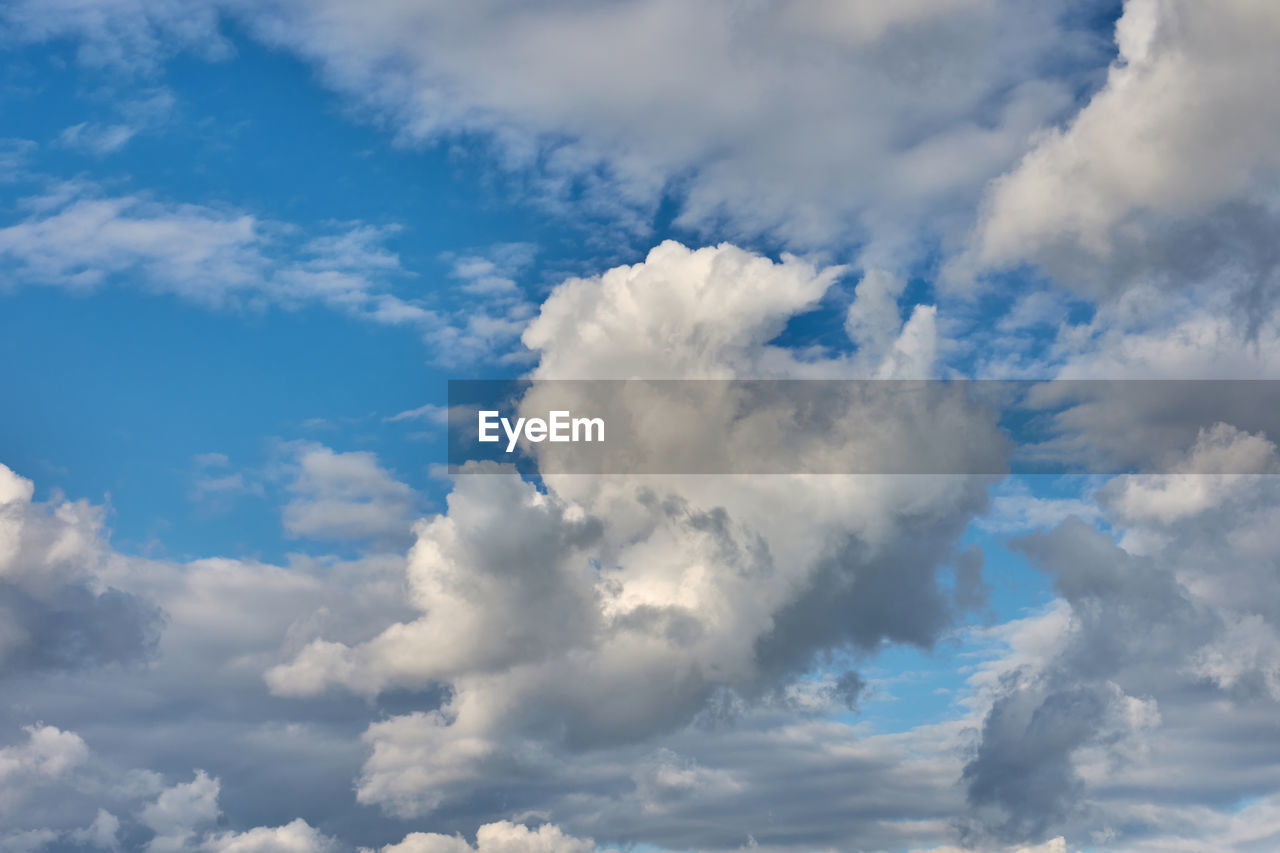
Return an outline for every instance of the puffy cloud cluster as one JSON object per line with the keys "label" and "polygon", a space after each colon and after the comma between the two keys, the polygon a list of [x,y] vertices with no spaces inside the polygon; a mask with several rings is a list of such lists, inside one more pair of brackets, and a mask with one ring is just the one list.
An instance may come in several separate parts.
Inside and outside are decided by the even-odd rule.
{"label": "puffy cloud cluster", "polygon": [[[105,851],[136,850],[146,853],[349,853],[354,849],[299,818],[277,826],[257,826],[242,830],[227,830],[220,802],[221,780],[197,769],[190,780],[166,785],[156,774],[111,772],[107,779],[118,816],[101,807],[86,825],[65,829],[34,827],[12,830],[10,817],[0,823],[0,842],[6,851],[29,853],[47,850]],[[28,726],[24,742],[0,748],[0,803],[21,823],[17,807],[47,789],[54,796],[72,797],[96,790],[92,778],[103,769],[84,770],[91,761],[90,749],[79,735],[50,726]],[[409,833],[402,841],[381,846],[379,853],[594,853],[598,848],[589,840],[576,838],[547,822],[535,828],[504,820],[478,827],[473,846],[461,836],[422,832]],[[375,853],[371,848],[360,848],[360,853]]]}
{"label": "puffy cloud cluster", "polygon": [[[131,812],[122,819],[101,807],[88,825],[72,829],[29,828],[0,834],[6,850],[40,851],[56,843],[63,849],[116,851],[133,848],[148,853],[338,853],[340,845],[299,818],[279,827],[256,827],[242,832],[218,830],[220,782],[203,771],[196,771],[191,781],[165,786],[152,776],[144,774],[140,782],[121,775],[111,780],[116,800],[122,795]],[[73,777],[77,767],[89,761],[89,749],[78,735],[49,726],[27,727],[28,743],[0,749],[0,795],[6,796],[12,785],[33,789],[40,785],[54,786],[58,793],[75,796],[77,788],[84,789],[92,773],[79,780]]]}
{"label": "puffy cloud cluster", "polygon": [[[962,279],[976,270],[1034,264],[1078,293],[1103,303],[1131,297],[1129,331],[1138,335],[1133,345],[1179,351],[1189,336],[1204,336],[1232,337],[1232,326],[1246,329],[1245,343],[1273,321],[1278,268],[1273,238],[1280,195],[1280,161],[1272,141],[1280,130],[1280,114],[1267,82],[1280,74],[1280,63],[1272,46],[1280,35],[1280,14],[1268,0],[1238,0],[1209,6],[1189,0],[1128,0],[1114,30],[1118,53],[1104,85],[1065,126],[1044,132],[1018,165],[992,183],[979,215],[972,247],[949,266]],[[1180,376],[1210,373],[1221,376],[1224,365],[1179,361],[1153,367]],[[1193,308],[1165,323],[1167,291],[1194,289]],[[1134,367],[1112,362],[1111,366],[1129,374]],[[1104,345],[1095,360],[1114,354]]]}
{"label": "puffy cloud cluster", "polygon": [[1000,0],[914,0],[908,3],[775,2],[745,5],[723,0],[691,6],[667,0],[633,0],[601,6],[568,0],[527,8],[502,0],[466,4],[385,1],[357,8],[341,2],[144,2],[110,4],[19,2],[0,17],[12,39],[76,38],[86,60],[129,68],[154,68],[176,49],[225,50],[218,19],[227,16],[269,44],[284,46],[318,65],[326,81],[407,142],[427,142],[468,134],[489,139],[500,161],[529,175],[536,194],[560,206],[643,230],[668,187],[680,193],[682,224],[706,229],[726,222],[736,233],[770,233],[809,247],[849,235],[876,240],[879,258],[911,255],[907,242],[921,231],[938,234],[975,202],[984,183],[1014,162],[1037,127],[1061,117],[1072,105],[1076,71],[1089,72],[1107,60],[1068,3],[1025,4]]}
{"label": "puffy cloud cluster", "polygon": [[1272,47],[1280,32],[1280,12],[1267,0],[1234,0],[1211,8],[1188,0],[1128,0],[1115,29],[1119,53],[1105,85],[1062,131],[1048,133],[1010,174],[996,181],[980,236],[983,255],[988,262],[1025,259],[1058,242],[1076,243],[1092,254],[1108,257],[1117,243],[1129,237],[1124,223],[1146,210],[1170,216],[1202,214],[1225,202],[1250,197],[1257,184],[1273,188],[1280,160],[1270,142],[1280,130],[1280,112],[1266,82],[1280,74],[1280,61]]}
{"label": "puffy cloud cluster", "polygon": [[[1117,478],[1097,494],[1120,540],[1074,518],[1014,541],[1017,548],[1050,579],[1063,607],[1036,618],[1046,639],[1033,654],[1010,660],[988,683],[991,700],[974,753],[963,773],[974,816],[968,828],[976,836],[1019,840],[1062,831],[1072,843],[1127,849],[1245,849],[1276,831],[1266,806],[1232,814],[1228,804],[1273,796],[1280,782],[1275,770],[1280,673],[1275,663],[1280,641],[1280,614],[1275,605],[1275,561],[1279,543],[1272,532],[1280,496],[1273,475],[1180,474]],[[1266,471],[1279,462],[1273,443],[1224,425],[1202,436],[1179,468],[1188,473],[1203,469],[1224,453],[1251,457]],[[1188,802],[1226,807],[1205,824],[1181,811]]]}
{"label": "puffy cloud cluster", "polygon": [[52,726],[30,726],[25,729],[27,743],[0,748],[0,798],[10,804],[26,789],[45,781],[56,779],[69,769],[83,762],[87,756],[88,750],[82,739],[74,733],[62,731]]}
{"label": "puffy cloud cluster", "polygon": [[162,620],[161,612],[145,599],[104,583],[103,576],[107,555],[101,544],[102,513],[87,503],[58,500],[48,503],[33,502],[34,484],[0,464],[0,676],[14,671],[69,669],[111,663],[130,663],[142,660],[152,652]]}
{"label": "puffy cloud cluster", "polygon": [[[356,646],[319,638],[266,676],[275,693],[314,697],[333,685],[372,695],[391,689],[447,685],[449,698],[442,705],[376,722],[364,735],[372,750],[360,783],[359,798],[402,814],[419,814],[510,773],[543,772],[558,754],[625,746],[678,730],[716,702],[733,695],[755,702],[794,681],[830,651],[876,648],[884,640],[930,646],[952,623],[956,603],[938,578],[968,520],[985,506],[985,482],[978,478],[785,476],[753,478],[543,476],[544,490],[510,475],[465,474],[458,476],[445,513],[420,523],[408,567],[411,601],[422,614]],[[858,361],[802,361],[769,343],[791,316],[814,303],[838,275],[789,258],[778,264],[728,246],[693,251],[670,242],[654,250],[644,263],[565,283],[550,296],[525,338],[541,355],[536,377],[723,376],[852,372]],[[898,343],[915,334],[913,323],[894,316]],[[831,435],[792,435],[792,441],[821,447]]]}
{"label": "puffy cloud cluster", "polygon": [[[980,551],[957,549],[969,522],[987,506],[986,481],[970,478],[610,478],[459,476],[444,512],[416,524],[408,558],[146,561],[109,552],[99,510],[79,501],[34,502],[34,485],[0,465],[0,665],[16,733],[38,707],[52,716],[0,751],[0,801],[22,804],[21,821],[0,820],[0,846],[18,851],[67,846],[231,853],[327,853],[342,847],[323,820],[351,798],[428,822],[381,853],[586,853],[585,836],[709,849],[898,849],[953,840],[957,827],[983,849],[1063,853],[1071,847],[1195,851],[1274,848],[1280,821],[1276,485],[1271,424],[1221,412],[1223,424],[1194,432],[1213,399],[1189,394],[1156,435],[1130,428],[1169,400],[1130,392],[1073,406],[1063,423],[1114,459],[1177,445],[1191,449],[1168,476],[1120,479],[1095,493],[1099,504],[1011,495],[993,528],[1052,525],[1015,546],[1050,582],[1057,601],[1039,615],[985,631],[1011,647],[975,672],[968,718],[882,735],[840,717],[879,686],[847,659],[895,643],[931,647],[983,594]],[[1066,298],[1040,289],[1020,300],[1004,325],[1052,329],[1042,349],[981,352],[981,367],[1091,377],[1275,375],[1276,148],[1277,6],[1264,0],[1128,0],[1115,30],[1119,56],[1099,81],[1102,51],[1064,18],[1070,4],[964,0],[887,2],[506,2],[19,2],[0,10],[6,40],[79,39],[82,62],[149,74],[175,49],[226,52],[217,32],[224,14],[316,63],[326,80],[411,144],[478,134],[547,201],[643,231],[663,196],[678,200],[677,227],[779,238],[784,245],[865,250],[863,273],[843,322],[853,353],[838,357],[774,344],[792,319],[819,305],[843,272],[786,255],[776,262],[727,245],[693,251],[668,242],[640,262],[560,284],[537,313],[516,284],[527,246],[451,258],[459,292],[494,308],[467,319],[395,295],[399,264],[380,230],[360,226],[308,240],[246,212],[52,184],[0,230],[0,260],[25,281],[81,289],[125,278],[205,304],[321,304],[384,324],[411,324],[457,352],[493,351],[523,332],[540,378],[925,377],[943,374],[957,320],[926,304],[904,311],[905,269],[934,247],[948,255],[994,176],[960,273],[1033,263],[1102,304],[1084,323],[1064,323]],[[413,495],[370,455],[297,445],[286,531],[394,542],[413,516]],[[107,152],[128,142],[125,124],[68,127],[61,142]],[[271,798],[272,819],[217,823],[234,788],[237,815]],[[815,455],[847,435],[792,436]],[[28,145],[0,150],[5,175],[21,169]],[[559,825],[492,821],[549,809]],[[74,777],[54,807],[40,793]],[[147,659],[160,652],[145,676],[122,665]],[[1102,82],[1072,119],[1075,97]]]}
{"label": "puffy cloud cluster", "polygon": [[412,833],[399,843],[384,846],[379,853],[594,853],[598,848],[593,843],[566,835],[555,825],[545,824],[535,829],[505,821],[482,825],[476,833],[476,843],[472,845],[462,838],[434,833]]}

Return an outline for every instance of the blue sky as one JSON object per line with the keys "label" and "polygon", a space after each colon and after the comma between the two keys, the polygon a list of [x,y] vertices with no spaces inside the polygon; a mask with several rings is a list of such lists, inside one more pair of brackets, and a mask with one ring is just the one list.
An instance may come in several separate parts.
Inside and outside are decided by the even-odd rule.
{"label": "blue sky", "polygon": [[[613,849],[1032,853],[1263,850],[1280,838],[1280,679],[1272,479],[1238,476],[1280,470],[1268,420],[1225,414],[1187,387],[1173,402],[1133,385],[1103,385],[1051,424],[1079,447],[1169,465],[1172,477],[614,478],[449,476],[441,410],[451,378],[1277,379],[1280,369],[1274,252],[1280,115],[1268,92],[1280,22],[1266,0],[1234,0],[1210,11],[1190,0],[819,2],[444,2],[15,0],[0,10],[0,677],[0,849],[168,853],[580,853]],[[943,422],[884,428],[881,448],[921,435],[947,436]],[[795,436],[813,454],[859,436],[838,431]]]}

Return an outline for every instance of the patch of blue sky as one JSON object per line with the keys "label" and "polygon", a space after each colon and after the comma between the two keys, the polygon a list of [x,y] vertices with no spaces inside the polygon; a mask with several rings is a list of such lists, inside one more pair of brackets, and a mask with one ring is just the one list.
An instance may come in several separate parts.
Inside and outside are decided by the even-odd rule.
{"label": "patch of blue sky", "polygon": [[[282,534],[272,483],[224,502],[217,513],[191,500],[196,455],[225,454],[226,474],[261,482],[275,443],[309,438],[342,450],[367,449],[418,490],[439,495],[429,467],[444,460],[444,448],[421,423],[385,423],[384,418],[444,398],[445,379],[461,375],[510,375],[512,367],[450,362],[411,328],[377,325],[320,307],[213,310],[137,289],[128,270],[77,296],[23,281],[13,263],[0,271],[10,283],[0,315],[0,378],[10,410],[24,415],[0,420],[0,448],[7,463],[48,489],[98,502],[110,494],[116,547],[143,550],[160,540],[166,553],[193,557],[230,551],[274,559],[307,546]],[[67,126],[118,122],[122,104],[80,71],[65,48],[32,48],[7,57],[0,92],[8,137],[33,140],[24,176],[0,188],[4,225],[23,219],[22,198],[42,192],[48,182],[73,178],[94,184],[106,195],[132,195],[251,214],[265,223],[284,223],[310,237],[334,232],[336,223],[361,222],[401,228],[385,239],[405,269],[392,283],[398,296],[448,310],[463,299],[449,274],[453,256],[512,241],[535,244],[539,250],[518,284],[536,292],[545,270],[590,269],[594,253],[523,200],[502,195],[490,165],[459,157],[449,145],[409,150],[390,145],[382,130],[345,117],[336,97],[319,89],[302,63],[246,40],[235,40],[237,60],[220,64],[182,55],[171,62],[161,82],[174,92],[175,120],[160,120],[114,151],[94,154],[59,140]]]}

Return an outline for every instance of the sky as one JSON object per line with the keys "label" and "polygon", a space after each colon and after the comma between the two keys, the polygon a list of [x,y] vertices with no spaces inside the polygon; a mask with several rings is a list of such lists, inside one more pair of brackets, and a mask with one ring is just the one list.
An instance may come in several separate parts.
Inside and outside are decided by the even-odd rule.
{"label": "sky", "polygon": [[[1280,380],[1280,147],[1280,7],[1269,0],[704,0],[471,0],[3,0],[0,12],[0,850],[18,853],[563,853],[725,851],[889,853],[1242,853],[1280,848],[1280,458],[1273,425],[1201,383],[1099,383],[1044,421],[1066,448],[1095,454],[1087,472],[1029,475],[516,475],[448,471],[446,387],[456,379],[971,379],[1064,380]],[[885,424],[867,440],[886,453],[966,453],[944,421]],[[787,446],[817,458],[858,437],[847,428],[791,434]],[[777,452],[762,433],[725,446],[738,459]]]}

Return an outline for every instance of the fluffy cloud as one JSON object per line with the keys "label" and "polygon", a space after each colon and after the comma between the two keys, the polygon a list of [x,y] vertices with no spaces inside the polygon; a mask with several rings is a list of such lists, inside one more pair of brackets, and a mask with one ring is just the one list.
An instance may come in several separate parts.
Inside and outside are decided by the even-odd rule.
{"label": "fluffy cloud", "polygon": [[461,134],[483,134],[507,166],[529,174],[537,196],[639,229],[645,228],[666,188],[682,197],[681,224],[704,228],[727,222],[737,233],[770,233],[809,246],[837,237],[872,238],[882,259],[909,253],[905,244],[914,234],[947,231],[949,218],[966,216],[986,181],[1014,162],[1037,127],[1062,116],[1072,105],[1075,71],[1090,71],[1107,60],[1061,2],[1029,5],[998,0],[915,0],[909,3],[782,2],[752,5],[636,0],[601,7],[565,0],[525,10],[500,0],[469,4],[382,2],[358,10],[340,2],[198,3],[151,0],[108,4],[17,3],[4,14],[11,37],[21,39],[75,38],[85,60],[138,70],[153,68],[175,49],[219,54],[218,17],[227,14],[268,43],[285,46],[319,65],[324,79],[408,142],[432,141]]}
{"label": "fluffy cloud", "polygon": [[289,489],[293,496],[284,508],[283,521],[286,532],[291,536],[318,539],[371,539],[384,542],[401,540],[408,534],[415,498],[412,489],[380,466],[372,453],[362,451],[339,453],[321,445],[305,443],[291,448],[295,452],[294,473]]}
{"label": "fluffy cloud", "polygon": [[[219,806],[220,782],[203,771],[196,771],[192,780],[162,787],[144,773],[141,788],[124,773],[112,779],[113,798],[130,804],[134,813],[127,818],[129,838],[145,853],[337,853],[338,844],[300,818],[279,827],[255,827],[242,832],[215,830],[222,812]],[[27,728],[28,743],[0,749],[0,787],[16,781],[27,787],[59,785],[58,793],[75,798],[78,789],[93,789],[86,784],[93,774],[79,780],[65,778],[70,771],[89,760],[89,750],[79,735],[47,726]],[[40,851],[59,841],[78,849],[120,850],[122,820],[100,807],[89,825],[67,831],[48,828],[26,829],[0,834],[8,849]],[[138,801],[145,789],[154,789],[154,798]]]}
{"label": "fluffy cloud", "polygon": [[429,833],[413,833],[400,842],[382,847],[379,853],[594,853],[598,848],[588,840],[582,840],[566,835],[555,825],[545,824],[535,829],[505,821],[483,825],[478,829],[474,846],[460,837]]}
{"label": "fluffy cloud", "polygon": [[83,740],[75,733],[62,731],[52,726],[29,726],[25,728],[26,743],[0,748],[0,801],[10,806],[27,791],[56,779],[68,770],[85,761],[89,752]]}
{"label": "fluffy cloud", "polygon": [[692,7],[663,0],[636,0],[593,9],[571,0],[518,10],[503,2],[475,3],[463,11],[445,4],[384,3],[358,13],[338,3],[281,3],[246,14],[257,32],[318,62],[332,85],[353,95],[411,140],[432,139],[466,130],[490,134],[511,165],[539,165],[545,191],[556,196],[572,191],[579,207],[632,210],[647,218],[669,181],[683,192],[682,223],[701,227],[726,220],[741,233],[771,232],[809,245],[854,230],[896,240],[907,218],[954,211],[1017,156],[1032,130],[1070,105],[1070,88],[1043,71],[1046,53],[1078,64],[1089,42],[1059,23],[1061,7],[966,0],[914,2],[888,13],[877,3],[771,3],[745,8],[721,1]]}
{"label": "fluffy cloud", "polygon": [[[787,477],[732,480],[693,477],[607,478],[544,477],[545,491],[515,477],[499,475],[458,476],[445,513],[420,524],[408,567],[411,601],[422,614],[356,646],[319,638],[266,676],[273,691],[287,696],[315,696],[334,684],[373,696],[388,689],[448,685],[445,704],[374,723],[365,734],[372,751],[360,782],[359,798],[404,815],[420,814],[512,772],[544,772],[548,756],[627,746],[679,730],[718,698],[737,695],[754,702],[795,680],[829,650],[872,649],[885,640],[930,646],[951,623],[956,605],[936,577],[969,518],[985,506],[985,482],[979,478]],[[784,375],[846,371],[854,362],[801,361],[769,343],[790,316],[814,303],[838,276],[789,258],[777,264],[729,246],[695,251],[665,243],[640,264],[564,284],[551,295],[524,338],[542,357],[534,375],[575,377]],[[652,793],[683,774],[662,771],[636,785]],[[795,441],[821,448],[831,435],[794,435]],[[911,320],[893,319],[901,337],[913,335]],[[724,778],[695,772],[689,780]]]}
{"label": "fluffy cloud", "polygon": [[23,670],[63,670],[110,663],[131,663],[150,656],[163,618],[157,607],[144,598],[113,587],[104,580],[109,556],[101,540],[102,512],[86,503],[56,499],[49,503],[33,502],[34,484],[0,464],[0,675]]}
{"label": "fluffy cloud", "polygon": [[191,782],[177,784],[162,791],[155,801],[143,808],[139,816],[141,822],[155,834],[146,847],[147,853],[176,853],[185,849],[199,827],[209,824],[217,818],[220,812],[217,803],[220,783],[199,770]]}
{"label": "fluffy cloud", "polygon": [[[57,724],[30,727],[30,744],[0,749],[0,800],[22,804],[0,816],[0,846],[59,844],[108,849],[114,836],[125,849],[141,849],[155,837],[154,849],[191,850],[208,830],[232,850],[270,849],[303,836],[280,800],[309,810],[304,818],[314,821],[351,799],[350,781],[360,766],[359,734],[370,712],[364,703],[322,703],[286,716],[262,685],[261,673],[320,634],[353,643],[367,639],[373,627],[408,615],[402,597],[404,555],[371,555],[353,561],[296,557],[284,566],[218,557],[177,563],[135,557],[113,550],[102,529],[103,508],[81,501],[34,501],[35,485],[0,465],[0,586],[16,610],[3,614],[5,703],[0,709],[0,725],[11,732],[42,718]],[[213,825],[219,778],[234,780],[230,826],[245,826],[237,817],[263,803],[274,819],[256,821],[282,827],[238,838],[225,824]],[[165,793],[162,778],[187,777]],[[191,779],[191,766],[210,770]]]}
{"label": "fluffy cloud", "polygon": [[302,819],[296,819],[288,824],[277,827],[257,827],[244,832],[219,834],[206,840],[201,849],[209,853],[332,853],[340,848],[338,844],[332,839],[319,832]]}
{"label": "fluffy cloud", "polygon": [[1280,63],[1272,46],[1280,32],[1280,13],[1267,0],[1236,0],[1211,7],[1188,0],[1128,0],[1115,30],[1119,56],[1109,71],[1106,84],[1064,129],[1048,132],[1013,171],[994,182],[977,236],[979,261],[990,266],[1038,260],[1072,283],[1093,293],[1143,280],[1195,281],[1209,275],[1271,278],[1275,262],[1267,235],[1274,230],[1276,181],[1280,165],[1272,140],[1280,130],[1280,112],[1266,82],[1280,74]]}
{"label": "fluffy cloud", "polygon": [[[1071,843],[1135,849],[1249,849],[1250,839],[1269,836],[1264,808],[1254,809],[1248,819],[1217,811],[1206,824],[1176,816],[1183,802],[1227,804],[1272,794],[1280,780],[1273,771],[1278,673],[1273,663],[1280,632],[1273,594],[1276,538],[1269,534],[1279,496],[1271,477],[1186,473],[1118,478],[1097,493],[1110,521],[1120,529],[1120,542],[1074,518],[1014,543],[1050,580],[1063,605],[1037,618],[1045,638],[1032,653],[1010,662],[987,682],[991,703],[964,778],[975,817],[969,828],[977,839],[992,835],[1012,842],[1063,831]],[[1273,444],[1224,425],[1201,436],[1180,467],[1190,473],[1226,454],[1244,455],[1266,471],[1278,462]]]}

